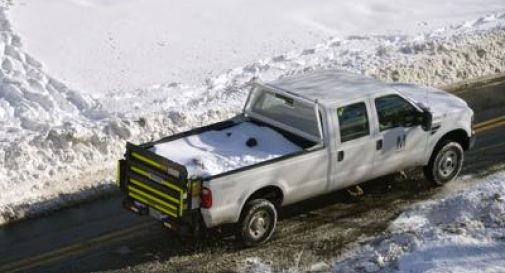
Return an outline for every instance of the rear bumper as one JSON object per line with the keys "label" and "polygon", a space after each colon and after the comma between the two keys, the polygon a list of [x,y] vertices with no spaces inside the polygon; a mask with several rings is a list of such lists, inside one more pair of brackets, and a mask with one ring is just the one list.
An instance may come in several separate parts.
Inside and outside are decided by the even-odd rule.
{"label": "rear bumper", "polygon": [[123,201],[123,207],[127,210],[134,213],[139,215],[144,216],[148,215],[162,223],[166,227],[178,234],[187,236],[188,235],[194,236],[199,233],[203,226],[203,221],[200,213],[198,209],[187,211],[182,217],[175,220],[173,218],[163,214],[160,212],[148,206],[142,204],[127,196]]}

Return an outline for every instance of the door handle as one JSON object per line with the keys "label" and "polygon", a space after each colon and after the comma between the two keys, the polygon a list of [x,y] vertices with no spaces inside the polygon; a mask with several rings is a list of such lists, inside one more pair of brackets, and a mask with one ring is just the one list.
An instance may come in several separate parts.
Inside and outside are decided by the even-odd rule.
{"label": "door handle", "polygon": [[377,140],[376,145],[376,150],[381,150],[383,146],[383,141],[384,140],[381,139]]}
{"label": "door handle", "polygon": [[338,151],[337,156],[337,161],[339,161],[339,162],[343,160],[344,158],[344,151]]}

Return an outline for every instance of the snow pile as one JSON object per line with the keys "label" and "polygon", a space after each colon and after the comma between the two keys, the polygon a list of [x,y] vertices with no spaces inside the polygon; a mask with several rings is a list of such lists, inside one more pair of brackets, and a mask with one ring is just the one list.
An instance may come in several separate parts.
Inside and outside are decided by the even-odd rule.
{"label": "snow pile", "polygon": [[26,0],[14,2],[9,13],[14,29],[23,39],[28,51],[46,65],[46,72],[80,90],[98,95],[115,90],[128,91],[168,81],[180,82],[193,85],[202,83],[206,78],[217,76],[227,69],[244,65],[262,58],[283,54],[291,50],[301,51],[332,36],[404,33],[413,34],[438,28],[505,9],[504,0],[445,0],[442,6],[439,0],[414,1],[410,0],[389,1],[381,0],[342,1],[326,0],[313,1],[295,0],[264,0],[246,1],[218,0],[210,1],[188,0],[176,3],[164,0],[139,1],[135,0],[71,0],[49,1]]}
{"label": "snow pile", "polygon": [[[88,117],[92,116],[95,103],[91,98],[67,87],[64,84],[44,73],[42,66],[35,58],[23,51],[21,38],[13,32],[9,21],[6,16],[5,3],[1,2],[0,7],[0,193],[0,213],[4,214],[9,209],[8,204],[15,204],[17,200],[22,200],[26,197],[31,198],[33,193],[44,187],[44,181],[38,180],[44,176],[53,176],[64,170],[58,168],[65,162],[71,162],[77,153],[68,153],[64,150],[70,147],[72,142],[77,141],[78,135],[90,133],[91,124]],[[72,128],[72,133],[61,133],[61,128]],[[0,224],[4,220],[0,216]],[[74,168],[79,167],[75,163]]]}
{"label": "snow pile", "polygon": [[279,133],[272,129],[265,126],[260,126],[250,122],[244,122],[221,130],[213,130],[163,143],[157,144],[150,150],[157,154],[163,156],[187,167],[188,175],[206,176],[219,174],[228,171],[251,165],[281,156],[293,153],[301,150],[301,148],[291,142]]}
{"label": "snow pile", "polygon": [[53,126],[62,125],[67,122],[75,122],[78,117],[87,115],[94,103],[90,98],[68,88],[63,84],[45,74],[42,69],[42,65],[31,56],[22,50],[21,39],[11,31],[10,23],[6,18],[5,10],[0,7],[0,57],[1,61],[0,70],[0,125],[2,129],[0,133],[0,138],[2,142],[10,140],[8,136],[49,130]]}
{"label": "snow pile", "polygon": [[333,272],[448,272],[505,272],[505,171],[485,178],[483,183],[458,193],[453,194],[443,199],[422,203],[403,213],[391,224],[388,232],[376,238],[360,242],[361,247],[350,250],[337,260],[332,268]]}
{"label": "snow pile", "polygon": [[0,56],[2,60],[0,74],[0,223],[46,211],[73,202],[102,194],[112,187],[113,167],[124,151],[125,141],[140,143],[228,118],[240,111],[248,91],[250,80],[257,76],[264,81],[325,68],[340,69],[372,76],[388,81],[401,81],[431,85],[449,84],[461,80],[505,71],[504,47],[505,35],[505,13],[496,13],[468,22],[415,35],[378,35],[336,37],[314,47],[275,56],[233,69],[197,85],[167,83],[127,92],[113,90],[102,97],[92,98],[70,88],[46,74],[41,64],[24,52],[20,38],[11,29],[5,6],[0,6]]}

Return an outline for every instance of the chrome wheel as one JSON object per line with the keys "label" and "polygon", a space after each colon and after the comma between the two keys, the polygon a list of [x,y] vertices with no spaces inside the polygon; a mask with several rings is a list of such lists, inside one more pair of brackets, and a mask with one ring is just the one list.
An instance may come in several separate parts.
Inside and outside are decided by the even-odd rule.
{"label": "chrome wheel", "polygon": [[438,165],[438,171],[440,176],[445,178],[449,177],[454,174],[455,170],[456,172],[458,168],[458,163],[459,161],[458,156],[456,152],[452,150],[446,150],[442,155]]}
{"label": "chrome wheel", "polygon": [[271,222],[272,222],[269,213],[263,210],[260,210],[255,213],[251,218],[249,225],[249,229],[248,230],[251,237],[255,239],[259,239],[260,238],[266,234],[270,228]]}

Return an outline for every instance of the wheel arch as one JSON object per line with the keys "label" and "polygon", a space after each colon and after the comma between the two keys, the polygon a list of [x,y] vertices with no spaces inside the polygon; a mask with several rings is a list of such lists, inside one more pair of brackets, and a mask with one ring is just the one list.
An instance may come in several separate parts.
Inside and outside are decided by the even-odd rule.
{"label": "wheel arch", "polygon": [[268,200],[273,203],[277,208],[281,205],[284,198],[284,194],[282,190],[279,186],[273,185],[269,185],[260,188],[249,195],[245,202],[246,203],[249,201],[256,199],[264,199]]}
{"label": "wheel arch", "polygon": [[470,137],[467,132],[463,129],[456,129],[448,132],[443,135],[437,142],[432,152],[432,154],[445,142],[449,140],[455,141],[461,145],[464,151],[467,151],[470,147]]}
{"label": "wheel arch", "polygon": [[267,185],[257,189],[253,192],[246,198],[244,200],[241,205],[239,212],[239,220],[242,216],[243,212],[245,206],[249,201],[257,199],[265,199],[273,203],[276,208],[278,208],[281,206],[284,199],[284,193],[280,186],[274,185]]}

